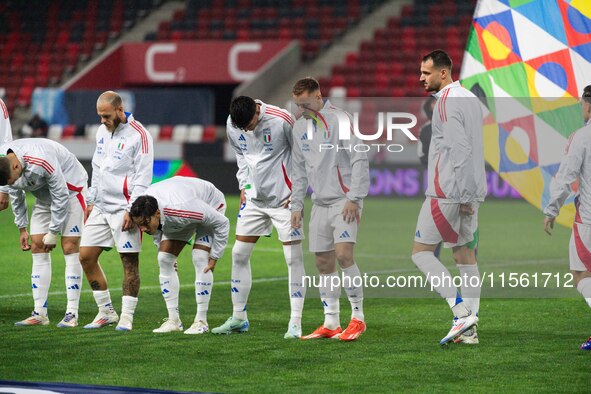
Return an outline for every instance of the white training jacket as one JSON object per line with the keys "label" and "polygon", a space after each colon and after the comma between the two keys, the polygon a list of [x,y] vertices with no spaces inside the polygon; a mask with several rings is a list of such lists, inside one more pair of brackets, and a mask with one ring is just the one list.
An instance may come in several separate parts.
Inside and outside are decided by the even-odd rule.
{"label": "white training jacket", "polygon": [[88,205],[92,204],[101,211],[107,213],[115,213],[122,210],[129,211],[131,205],[139,195],[143,194],[152,182],[154,153],[152,136],[139,122],[135,120],[132,114],[126,112],[126,123],[120,123],[116,130],[112,133],[103,125],[99,127],[96,137],[96,149],[93,156],[92,163],[93,173],[88,195]]}
{"label": "white training jacket", "polygon": [[154,184],[143,193],[153,197],[158,201],[158,205],[161,215],[161,230],[164,235],[168,233],[177,233],[184,230],[196,231],[198,227],[203,226],[211,229],[213,236],[210,258],[218,260],[223,256],[228,238],[230,226],[229,219],[218,211],[225,202],[224,194],[211,183],[200,179],[177,176]]}
{"label": "white training jacket", "polygon": [[238,167],[237,177],[240,190],[246,189],[246,199],[261,208],[276,208],[282,206],[288,199],[291,193],[291,154],[293,118],[289,112],[276,106],[266,104],[259,100],[254,100],[260,107],[259,121],[254,131],[243,131],[234,127],[229,115],[227,122],[227,134],[229,143],[236,155]]}
{"label": "white training jacket", "polygon": [[428,170],[428,185],[425,195],[429,197],[447,200],[454,203],[483,202],[486,196],[487,190],[483,142],[483,113],[480,101],[473,93],[463,87],[457,81],[448,85],[436,94],[437,99],[432,118],[432,137],[429,151]]}
{"label": "white training jacket", "polygon": [[[6,105],[1,98],[0,101],[0,146],[8,142],[12,141],[12,132],[10,120],[8,110]],[[0,193],[4,193],[8,194],[10,190],[8,186],[0,186]]]}
{"label": "white training jacket", "polygon": [[41,202],[51,206],[51,219],[49,227],[49,232],[56,234],[62,233],[67,217],[70,196],[76,196],[84,209],[85,203],[80,192],[87,186],[88,176],[85,169],[75,156],[63,146],[54,141],[41,138],[26,138],[6,143],[0,147],[0,154],[5,155],[13,151],[23,168],[22,176],[13,184],[9,187],[13,212],[15,216],[15,223],[18,228],[27,228],[28,220],[25,191],[29,191]]}
{"label": "white training jacket", "polygon": [[[291,204],[291,211],[301,211],[304,206],[304,199],[309,184],[313,188],[312,200],[315,205],[328,206],[346,198],[361,205],[363,200],[368,194],[370,181],[368,159],[365,152],[357,152],[353,147],[363,143],[352,131],[349,139],[339,139],[339,119],[348,119],[348,128],[352,128],[351,116],[340,108],[335,107],[327,100],[323,108],[313,116],[317,118],[312,121],[314,128],[313,134],[308,136],[307,127],[307,120],[303,116],[298,119],[294,127],[292,160],[293,164],[292,182],[293,186]],[[332,149],[327,148],[332,145]]]}
{"label": "white training jacket", "polygon": [[554,217],[558,216],[560,209],[569,195],[572,191],[572,184],[578,180],[578,191],[575,200],[576,213],[575,222],[588,225],[591,225],[591,125],[586,125],[571,135],[567,144],[565,155],[562,160],[558,171],[555,175],[551,183],[550,190],[550,199],[548,204],[544,210],[544,214],[549,217]]}

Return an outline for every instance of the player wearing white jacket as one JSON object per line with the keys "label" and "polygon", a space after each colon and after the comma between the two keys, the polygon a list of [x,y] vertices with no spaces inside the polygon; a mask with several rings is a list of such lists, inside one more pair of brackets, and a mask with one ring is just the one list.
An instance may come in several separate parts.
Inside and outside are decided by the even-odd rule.
{"label": "player wearing white jacket", "polygon": [[[0,146],[12,140],[12,132],[8,110],[6,105],[3,100],[0,99]],[[9,189],[5,186],[0,187],[0,210],[6,209],[8,207],[9,197],[8,193]]]}
{"label": "player wearing white jacket", "polygon": [[249,326],[246,310],[247,302],[252,283],[250,264],[250,256],[259,237],[271,235],[274,226],[278,233],[278,238],[283,244],[284,257],[288,266],[288,274],[291,314],[285,338],[299,338],[301,334],[301,318],[305,294],[303,283],[304,269],[301,243],[303,232],[291,229],[289,205],[291,190],[291,154],[293,118],[288,111],[245,96],[234,98],[231,104],[227,125],[228,140],[236,155],[238,167],[237,177],[241,194],[241,204],[236,227],[236,239],[232,251],[232,292],[233,314],[223,325],[212,330],[216,334],[225,334],[247,331]]}
{"label": "player wearing white jacket", "polygon": [[[47,300],[51,277],[51,258],[50,251],[56,246],[58,234],[62,235],[61,242],[66,264],[65,274],[66,290],[68,302],[65,316],[57,327],[75,327],[77,323],[79,299],[82,282],[82,270],[79,260],[79,247],[85,208],[85,198],[88,176],[85,170],[75,156],[59,143],[45,139],[21,139],[4,144],[0,148],[0,185],[8,185],[16,225],[20,231],[20,246],[23,251],[32,250],[32,289],[35,307],[31,316],[15,324],[19,326],[40,325],[50,324],[47,315]],[[26,191],[30,191],[36,198],[32,211],[30,227],[31,245],[29,243]]]}
{"label": "player wearing white jacket", "polygon": [[[581,102],[583,118],[586,125],[571,135],[567,144],[565,155],[551,184],[550,193],[550,199],[544,210],[545,217],[544,224],[545,231],[550,234],[556,217],[559,213],[560,209],[573,190],[572,185],[578,181],[578,190],[575,197],[575,203],[576,213],[569,245],[569,252],[570,268],[578,290],[585,299],[587,303],[591,308],[591,84],[584,89]],[[579,347],[583,350],[591,350],[591,337]]]}
{"label": "player wearing white jacket", "polygon": [[[447,53],[437,49],[422,58],[420,80],[426,91],[434,92],[437,99],[432,120],[432,137],[429,152],[429,175],[425,201],[420,211],[413,244],[412,260],[428,279],[438,277],[440,284],[434,288],[448,303],[454,315],[451,331],[440,341],[442,345],[454,340],[472,344],[479,343],[476,329],[480,299],[480,286],[471,286],[479,281],[480,276],[473,247],[469,243],[473,241],[477,226],[478,207],[486,195],[486,182],[482,138],[482,111],[479,99],[451,79],[452,62]],[[453,250],[453,256],[462,277],[461,295],[451,282],[451,274],[433,253],[441,241]]]}
{"label": "player wearing white jacket", "polygon": [[158,262],[160,270],[160,279],[161,291],[166,303],[169,315],[167,320],[152,332],[161,333],[179,331],[183,329],[179,314],[179,281],[176,260],[183,248],[194,237],[192,259],[195,269],[195,292],[197,311],[194,323],[184,334],[202,334],[208,331],[207,312],[213,284],[213,270],[218,259],[223,256],[229,233],[229,220],[224,216],[226,205],[224,194],[211,183],[200,179],[177,176],[152,185],[134,203],[130,211],[131,218],[144,232],[153,235],[158,248]]}
{"label": "player wearing white jacket", "polygon": [[[320,292],[325,314],[324,324],[302,339],[337,338],[348,341],[357,339],[366,329],[363,311],[363,287],[355,285],[362,276],[354,258],[354,247],[362,210],[363,200],[369,191],[369,167],[366,153],[357,151],[352,147],[361,141],[354,135],[348,140],[340,140],[339,124],[342,119],[349,129],[352,125],[350,115],[322,99],[318,82],[310,77],[298,81],[293,87],[293,99],[303,115],[298,120],[294,128],[293,166],[292,227],[301,228],[305,195],[309,184],[313,190],[312,198],[313,204],[309,226],[309,247],[316,257],[316,265],[322,278]],[[343,332],[340,326],[340,310],[339,299],[342,287],[332,288],[338,278],[337,261],[348,284],[344,286],[352,309],[351,321]],[[307,129],[310,123],[313,130]]]}
{"label": "player wearing white jacket", "polygon": [[[141,233],[129,216],[129,210],[132,204],[151,184],[153,168],[153,143],[151,135],[130,113],[124,112],[121,98],[116,92],[108,91],[100,95],[97,102],[97,111],[102,123],[96,135],[96,148],[92,161],[93,172],[86,215],[87,218],[81,242],[80,259],[93,293],[99,312],[92,323],[88,324],[84,328],[98,328],[118,321],[117,330],[131,330],[140,284],[138,255],[141,248]],[[103,249],[111,249],[114,244],[120,255],[124,270],[122,308],[122,315],[120,321],[112,305],[106,279],[98,261]]]}

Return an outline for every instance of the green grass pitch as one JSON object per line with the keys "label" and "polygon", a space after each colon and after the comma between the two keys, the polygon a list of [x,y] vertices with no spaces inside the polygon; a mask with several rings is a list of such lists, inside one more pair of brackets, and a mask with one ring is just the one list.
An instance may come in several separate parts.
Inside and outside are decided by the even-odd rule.
{"label": "green grass pitch", "polygon": [[[576,392],[589,391],[589,355],[577,349],[591,332],[591,312],[575,289],[522,289],[498,288],[484,289],[480,312],[479,346],[453,345],[442,349],[437,342],[448,332],[452,316],[445,302],[426,289],[366,289],[365,311],[368,331],[356,342],[283,340],[289,316],[287,274],[280,245],[275,236],[260,240],[251,260],[254,281],[248,307],[251,330],[247,334],[226,336],[151,333],[167,314],[159,289],[155,246],[147,236],[140,259],[142,286],[132,332],[116,332],[112,326],[98,330],[81,329],[97,312],[88,284],[84,282],[80,311],[80,327],[69,330],[55,328],[64,313],[66,300],[63,282],[64,263],[59,251],[53,252],[53,275],[49,301],[50,326],[21,328],[12,325],[29,314],[33,304],[30,292],[31,255],[20,251],[11,212],[0,212],[0,380],[63,382],[198,391],[235,392],[354,392],[439,391],[561,391]],[[504,273],[557,273],[561,276],[568,272],[568,229],[557,228],[551,238],[542,231],[542,213],[523,202],[486,201],[480,208],[479,269],[497,275]],[[361,271],[381,276],[420,274],[409,257],[421,200],[367,199],[355,255]],[[231,313],[230,280],[231,257],[230,246],[217,266],[208,320],[211,328],[223,323]],[[179,259],[181,317],[187,328],[196,313],[193,288],[194,274],[187,247]],[[110,284],[112,299],[119,312],[121,303],[121,265],[115,252],[102,255],[101,262]],[[312,288],[305,303],[303,329],[306,334],[321,324],[323,316],[320,302]],[[234,196],[228,198],[228,216],[234,226],[238,201]],[[341,324],[348,324],[350,309],[345,297],[341,301]],[[312,254],[305,255],[307,273],[315,273]],[[443,251],[443,261],[455,272],[449,251]]]}

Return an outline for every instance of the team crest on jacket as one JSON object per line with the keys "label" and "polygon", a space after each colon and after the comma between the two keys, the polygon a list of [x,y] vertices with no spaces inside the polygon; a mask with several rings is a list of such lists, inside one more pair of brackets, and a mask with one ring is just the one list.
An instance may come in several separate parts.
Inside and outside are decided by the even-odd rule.
{"label": "team crest on jacket", "polygon": [[270,128],[265,128],[263,131],[263,138],[265,143],[270,143],[271,141],[271,132]]}
{"label": "team crest on jacket", "polygon": [[273,151],[273,146],[271,142],[271,130],[270,128],[266,128],[262,130],[263,135],[263,139],[264,143],[265,151]]}

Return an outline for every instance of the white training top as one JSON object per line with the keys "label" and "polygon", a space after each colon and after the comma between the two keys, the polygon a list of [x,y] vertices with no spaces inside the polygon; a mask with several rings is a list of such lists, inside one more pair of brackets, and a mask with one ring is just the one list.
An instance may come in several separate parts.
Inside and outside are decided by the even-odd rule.
{"label": "white training top", "polygon": [[266,104],[259,100],[254,100],[260,107],[259,121],[254,131],[243,131],[234,127],[229,115],[227,122],[227,134],[229,143],[235,152],[238,166],[237,178],[239,183],[239,190],[246,189],[246,199],[261,208],[276,208],[282,206],[287,200],[291,193],[291,156],[293,117],[289,112],[278,107]]}
{"label": "white training top", "polygon": [[473,93],[463,87],[457,81],[448,85],[436,94],[437,99],[432,118],[432,136],[429,150],[428,171],[428,186],[426,192],[426,196],[434,198],[443,199],[456,203],[465,203],[484,200],[487,193],[482,129],[483,121],[483,114],[481,102]]}
{"label": "white training top", "polygon": [[29,191],[40,201],[51,206],[51,219],[49,231],[55,234],[62,232],[68,213],[69,196],[78,194],[87,186],[88,176],[85,169],[73,154],[60,144],[54,141],[42,138],[31,138],[27,139],[19,139],[5,144],[0,147],[0,154],[6,155],[11,152],[15,154],[23,168],[22,176],[10,187],[11,202],[17,228],[27,228],[28,222],[25,191]]}
{"label": "white training top", "polygon": [[221,204],[225,204],[224,194],[211,183],[200,179],[176,176],[152,185],[142,194],[152,196],[157,200],[161,216],[161,230],[164,235],[190,229],[196,231],[198,227],[203,226],[211,229],[213,233],[213,238],[210,257],[217,260],[222,257],[227,243],[230,226],[229,220],[217,210]]}
{"label": "white training top", "polygon": [[[328,206],[346,198],[354,202],[361,203],[368,193],[370,184],[368,159],[365,152],[355,151],[354,146],[363,143],[354,133],[350,133],[350,139],[339,139],[339,119],[346,120],[347,127],[352,127],[350,114],[334,106],[327,100],[323,108],[314,114],[315,118],[312,122],[314,129],[312,135],[308,135],[307,120],[302,116],[296,123],[294,127],[293,168],[293,189],[291,211],[299,211],[303,209],[306,192],[309,184],[313,188],[312,200],[315,205]],[[331,145],[333,149],[324,149]]]}
{"label": "white training top", "polygon": [[553,178],[550,188],[550,199],[548,204],[544,210],[544,214],[549,217],[554,217],[558,216],[560,209],[569,195],[573,191],[572,184],[578,180],[578,189],[575,201],[576,213],[575,222],[588,225],[591,225],[591,125],[587,125],[571,134],[566,149],[565,155],[562,160],[558,171]]}
{"label": "white training top", "polygon": [[113,213],[123,210],[129,210],[133,201],[149,187],[152,181],[154,152],[152,136],[130,113],[126,113],[126,123],[121,123],[113,133],[109,132],[105,125],[100,125],[96,137],[96,149],[93,156],[92,163],[93,173],[88,195],[88,203],[93,205],[101,211],[108,213]]}

